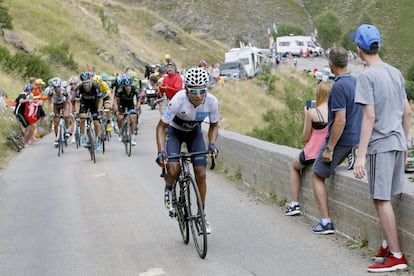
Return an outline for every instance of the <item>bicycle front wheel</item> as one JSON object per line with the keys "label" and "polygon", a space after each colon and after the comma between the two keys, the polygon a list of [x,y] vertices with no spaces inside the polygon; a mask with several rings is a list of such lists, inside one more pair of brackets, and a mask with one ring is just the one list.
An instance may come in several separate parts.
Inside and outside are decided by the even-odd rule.
{"label": "bicycle front wheel", "polygon": [[176,217],[179,227],[182,238],[185,244],[188,244],[189,240],[189,226],[187,218],[188,215],[186,207],[185,195],[184,186],[179,185],[177,182],[174,192],[176,196],[178,191],[178,197],[176,201]]}
{"label": "bicycle front wheel", "polygon": [[88,149],[90,154],[91,160],[95,163],[96,163],[95,152],[95,147],[94,138],[95,138],[91,130],[89,129],[87,130],[88,144]]}
{"label": "bicycle front wheel", "polygon": [[131,154],[131,136],[130,127],[128,126],[124,128],[123,138],[125,147],[125,151],[128,156],[128,158]]}
{"label": "bicycle front wheel", "polygon": [[200,258],[204,259],[207,254],[207,239],[206,226],[204,212],[200,194],[197,185],[192,177],[188,175],[187,182],[187,187],[186,196],[187,206],[188,218],[195,247]]}

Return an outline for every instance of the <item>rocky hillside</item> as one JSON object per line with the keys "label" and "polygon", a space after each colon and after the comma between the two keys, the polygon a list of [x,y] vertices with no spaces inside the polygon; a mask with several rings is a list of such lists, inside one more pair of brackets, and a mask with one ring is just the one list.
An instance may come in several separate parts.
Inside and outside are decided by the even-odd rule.
{"label": "rocky hillside", "polygon": [[[183,0],[64,0],[33,1],[21,0],[4,0],[13,18],[14,27],[11,31],[22,41],[18,47],[36,53],[40,47],[51,44],[69,43],[70,51],[80,70],[88,64],[97,67],[100,72],[124,71],[126,67],[132,67],[142,73],[145,63],[160,63],[165,53],[171,54],[180,67],[188,67],[196,64],[202,58],[210,63],[222,62],[225,51],[235,46],[236,38],[242,38],[259,47],[267,47],[267,30],[272,24],[293,23],[303,28],[308,33],[314,29],[313,18],[323,11],[330,9],[339,12],[341,22],[345,29],[356,28],[352,26],[369,15],[370,20],[379,26],[384,36],[384,45],[387,60],[405,69],[413,62],[413,47],[411,47],[414,37],[409,29],[414,18],[410,13],[414,8],[414,1],[364,0],[366,1],[346,0],[339,3],[335,0],[301,0],[237,1],[233,0],[225,1],[211,0],[205,1]],[[55,72],[66,77],[75,73],[58,66]],[[18,50],[3,40],[0,45],[5,45],[14,51]],[[111,26],[116,27],[116,31],[103,25],[104,21]]]}

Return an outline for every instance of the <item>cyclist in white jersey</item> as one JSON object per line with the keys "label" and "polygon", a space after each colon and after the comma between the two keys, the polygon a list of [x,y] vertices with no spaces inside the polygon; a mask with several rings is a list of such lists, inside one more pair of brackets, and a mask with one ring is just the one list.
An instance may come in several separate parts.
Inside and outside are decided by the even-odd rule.
{"label": "cyclist in white jersey", "polygon": [[[186,143],[188,152],[194,152],[205,151],[206,147],[203,136],[201,125],[204,119],[208,117],[209,121],[208,140],[209,144],[208,149],[210,156],[214,157],[219,153],[214,144],[218,134],[218,121],[219,117],[218,110],[218,100],[214,95],[207,93],[207,86],[209,79],[209,75],[207,71],[202,68],[191,68],[186,72],[185,79],[185,88],[175,94],[169,103],[158,124],[156,130],[156,136],[158,152],[158,156],[156,161],[162,168],[166,163],[167,169],[167,173],[164,178],[165,180],[165,194],[164,198],[166,208],[173,213],[172,198],[172,188],[175,183],[180,171],[178,159],[170,158],[167,163],[167,157],[180,154],[182,143]],[[204,207],[206,194],[206,173],[207,159],[205,155],[195,156],[192,160],[196,180]],[[206,229],[207,233],[211,233],[211,227],[206,217]]]}

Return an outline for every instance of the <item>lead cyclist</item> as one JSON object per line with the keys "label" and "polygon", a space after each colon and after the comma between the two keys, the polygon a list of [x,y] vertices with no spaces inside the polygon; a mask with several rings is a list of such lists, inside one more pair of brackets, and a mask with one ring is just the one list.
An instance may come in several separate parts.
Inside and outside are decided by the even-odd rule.
{"label": "lead cyclist", "polygon": [[[218,153],[215,143],[218,135],[218,121],[219,117],[218,110],[218,99],[213,95],[208,93],[207,88],[209,77],[208,72],[202,68],[190,68],[185,75],[185,88],[176,93],[170,101],[156,128],[156,135],[158,154],[156,161],[162,168],[166,164],[167,172],[164,178],[165,184],[164,202],[171,215],[174,211],[172,204],[172,193],[173,187],[179,175],[180,169],[178,159],[167,159],[167,157],[180,154],[182,142],[186,144],[189,153],[193,152],[206,151],[206,145],[203,136],[201,125],[205,118],[209,117],[208,142],[208,149],[210,157],[215,157]],[[194,156],[192,160],[195,175],[195,179],[200,192],[202,202],[204,209],[206,196],[206,176],[207,156]],[[210,223],[205,217],[207,234],[211,233],[212,229]]]}

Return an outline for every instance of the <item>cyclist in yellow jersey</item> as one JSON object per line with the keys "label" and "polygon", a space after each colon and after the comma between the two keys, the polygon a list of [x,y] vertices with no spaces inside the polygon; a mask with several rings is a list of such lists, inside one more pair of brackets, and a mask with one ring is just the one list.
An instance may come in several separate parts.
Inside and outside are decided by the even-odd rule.
{"label": "cyclist in yellow jersey", "polygon": [[112,92],[108,85],[106,81],[103,81],[100,75],[94,75],[93,80],[99,87],[101,93],[103,97],[104,110],[106,114],[106,131],[110,132],[112,130],[111,123],[110,124],[111,120],[112,111],[111,113],[112,105]]}

